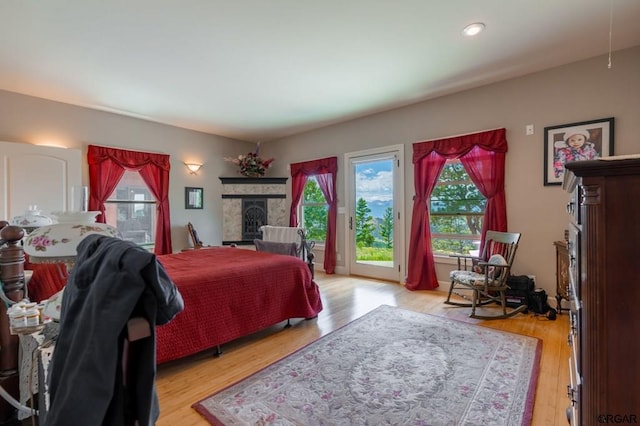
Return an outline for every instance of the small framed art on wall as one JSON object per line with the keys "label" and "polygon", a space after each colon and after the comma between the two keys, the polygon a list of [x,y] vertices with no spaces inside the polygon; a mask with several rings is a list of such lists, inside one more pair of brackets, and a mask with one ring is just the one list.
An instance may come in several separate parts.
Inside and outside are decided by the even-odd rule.
{"label": "small framed art on wall", "polygon": [[203,188],[199,187],[185,187],[185,209],[203,209]]}

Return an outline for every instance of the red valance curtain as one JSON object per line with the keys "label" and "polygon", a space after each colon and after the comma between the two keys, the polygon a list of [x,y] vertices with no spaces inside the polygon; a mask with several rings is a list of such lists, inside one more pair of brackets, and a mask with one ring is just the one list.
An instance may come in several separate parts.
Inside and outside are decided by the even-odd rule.
{"label": "red valance curtain", "polygon": [[406,288],[413,290],[434,289],[438,287],[431,241],[430,221],[428,205],[431,194],[447,159],[459,159],[473,182],[487,199],[487,205],[485,213],[481,240],[483,245],[486,230],[507,231],[506,204],[504,188],[505,156],[507,149],[507,142],[504,128],[494,130],[413,144],[414,182],[416,193],[414,200],[410,238]]}
{"label": "red valance curtain", "polygon": [[106,223],[105,212],[105,202],[114,190],[126,170],[138,171],[147,186],[158,203],[155,248],[155,254],[167,254],[172,252],[170,229],[170,209],[168,196],[170,164],[169,155],[133,151],[89,145],[88,150],[89,178],[90,189],[89,202],[89,209],[102,212],[97,219],[100,223]]}
{"label": "red valance curtain", "polygon": [[305,185],[309,176],[315,176],[321,190],[328,205],[327,232],[325,244],[324,261],[324,269],[326,274],[333,274],[335,271],[336,257],[336,235],[337,213],[336,179],[337,169],[337,157],[329,157],[323,159],[291,164],[292,188],[292,202],[290,210],[290,226],[298,226],[297,209],[303,194]]}

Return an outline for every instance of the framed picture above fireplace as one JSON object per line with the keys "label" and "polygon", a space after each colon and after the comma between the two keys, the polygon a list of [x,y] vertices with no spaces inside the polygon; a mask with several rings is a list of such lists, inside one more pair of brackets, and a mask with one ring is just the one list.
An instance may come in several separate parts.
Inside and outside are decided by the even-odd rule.
{"label": "framed picture above fireplace", "polygon": [[203,188],[199,187],[185,187],[185,209],[203,209]]}

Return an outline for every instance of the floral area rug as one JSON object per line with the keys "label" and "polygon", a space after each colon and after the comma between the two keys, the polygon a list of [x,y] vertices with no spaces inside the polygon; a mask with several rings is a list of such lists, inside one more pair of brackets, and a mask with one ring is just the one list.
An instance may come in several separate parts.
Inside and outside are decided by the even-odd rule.
{"label": "floral area rug", "polygon": [[369,313],[237,383],[193,405],[196,410],[214,425],[524,425],[530,423],[537,380],[542,342],[538,339],[490,329],[453,320],[382,305]]}

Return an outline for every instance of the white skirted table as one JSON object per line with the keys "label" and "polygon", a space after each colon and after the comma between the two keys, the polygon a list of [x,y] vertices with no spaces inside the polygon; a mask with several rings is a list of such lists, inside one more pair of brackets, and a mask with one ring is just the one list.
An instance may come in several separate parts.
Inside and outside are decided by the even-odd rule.
{"label": "white skirted table", "polygon": [[[19,399],[20,403],[26,406],[33,406],[34,396],[38,394],[38,408],[40,412],[40,419],[42,419],[43,412],[46,412],[49,404],[46,388],[48,368],[53,352],[55,346],[53,343],[43,346],[44,338],[42,331],[38,332],[29,334],[19,334],[20,348],[20,372],[19,376],[20,382],[19,386],[20,392]],[[29,417],[27,413],[19,411],[18,415],[19,421]]]}

